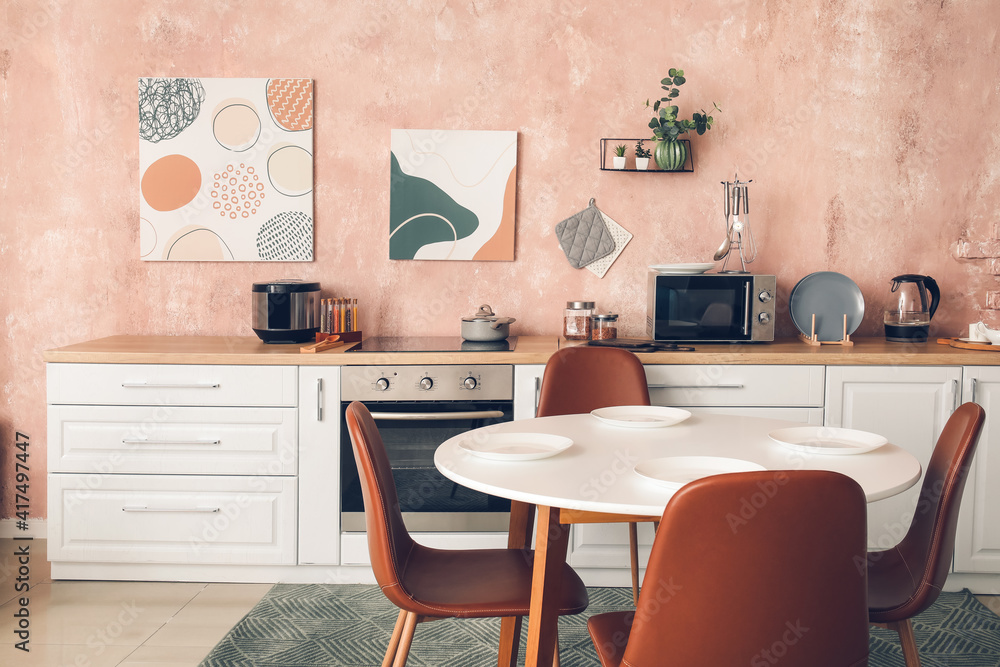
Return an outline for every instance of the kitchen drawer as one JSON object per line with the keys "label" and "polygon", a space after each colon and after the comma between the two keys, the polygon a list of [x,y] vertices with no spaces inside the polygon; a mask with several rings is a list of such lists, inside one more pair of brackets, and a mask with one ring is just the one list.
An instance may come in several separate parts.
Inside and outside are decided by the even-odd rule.
{"label": "kitchen drawer", "polygon": [[48,558],[53,561],[152,563],[295,564],[295,518],[296,484],[294,477],[224,477],[149,475],[86,475],[54,473],[48,475]]}
{"label": "kitchen drawer", "polygon": [[758,365],[646,365],[645,369],[650,390],[650,400],[655,405],[678,406],[742,406],[823,407],[825,366]]}
{"label": "kitchen drawer", "polygon": [[293,408],[177,407],[54,405],[48,409],[48,472],[239,474],[295,475],[296,470],[297,411]]}
{"label": "kitchen drawer", "polygon": [[295,407],[297,395],[297,368],[293,366],[163,365],[48,363],[47,368],[47,403],[52,404],[126,405],[256,406]]}

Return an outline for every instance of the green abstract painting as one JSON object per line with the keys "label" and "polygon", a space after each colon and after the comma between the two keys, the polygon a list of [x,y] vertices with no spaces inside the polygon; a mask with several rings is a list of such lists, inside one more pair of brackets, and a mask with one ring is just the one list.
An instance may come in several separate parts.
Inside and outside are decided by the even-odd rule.
{"label": "green abstract painting", "polygon": [[391,142],[390,219],[390,259],[459,260],[514,260],[514,219],[516,184],[516,132],[419,130],[392,130]]}

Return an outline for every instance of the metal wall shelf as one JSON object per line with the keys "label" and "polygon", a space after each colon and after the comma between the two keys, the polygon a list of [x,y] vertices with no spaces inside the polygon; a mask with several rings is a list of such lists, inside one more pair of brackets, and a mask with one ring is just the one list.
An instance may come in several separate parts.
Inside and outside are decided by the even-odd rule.
{"label": "metal wall shelf", "polygon": [[[684,139],[678,140],[685,144],[687,153],[685,163],[681,169],[669,171],[659,169],[651,156],[648,169],[644,170],[634,168],[634,147],[639,138],[600,138],[600,170],[605,171],[649,173],[689,173],[694,171],[693,154],[690,140]],[[615,144],[624,143],[629,147],[626,165],[631,162],[633,168],[615,169],[611,160],[614,152],[608,150],[609,142]],[[645,139],[652,154],[656,142]]]}

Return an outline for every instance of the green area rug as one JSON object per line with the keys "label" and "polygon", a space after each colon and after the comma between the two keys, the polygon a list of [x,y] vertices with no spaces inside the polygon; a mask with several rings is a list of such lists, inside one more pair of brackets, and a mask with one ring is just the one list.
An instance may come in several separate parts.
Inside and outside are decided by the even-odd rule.
{"label": "green area rug", "polygon": [[[398,613],[375,585],[304,585],[278,584],[251,610],[207,656],[200,667],[311,667],[380,665]],[[1000,667],[1000,619],[965,590],[959,593],[944,593],[928,611],[914,619],[914,628],[923,667]],[[498,619],[448,620],[418,625],[407,665],[417,666],[440,666],[495,665],[500,627]],[[586,618],[592,614],[631,608],[631,590],[627,588],[589,588],[590,606],[584,614],[560,618],[561,664],[566,667],[599,665],[586,629]],[[872,627],[870,667],[904,667],[896,634]],[[522,635],[521,662],[524,656]]]}

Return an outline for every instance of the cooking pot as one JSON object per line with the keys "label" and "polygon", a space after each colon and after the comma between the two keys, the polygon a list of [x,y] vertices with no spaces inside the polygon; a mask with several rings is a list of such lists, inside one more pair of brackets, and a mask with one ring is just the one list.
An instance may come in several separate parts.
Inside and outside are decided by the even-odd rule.
{"label": "cooking pot", "polygon": [[516,318],[502,317],[496,316],[489,305],[483,304],[474,316],[462,318],[461,331],[462,338],[469,341],[494,341],[506,339],[509,335],[509,325],[514,322]]}
{"label": "cooking pot", "polygon": [[320,284],[316,282],[306,282],[296,279],[284,279],[271,282],[254,283],[252,290],[252,330],[266,343],[300,343],[312,340],[319,329],[319,306]]}

